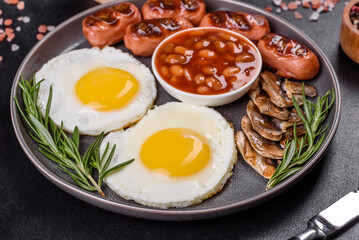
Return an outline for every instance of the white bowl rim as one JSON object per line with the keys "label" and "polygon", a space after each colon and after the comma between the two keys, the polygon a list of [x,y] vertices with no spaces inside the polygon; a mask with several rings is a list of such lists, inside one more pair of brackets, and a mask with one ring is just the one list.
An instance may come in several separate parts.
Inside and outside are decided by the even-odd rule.
{"label": "white bowl rim", "polygon": [[[151,63],[152,69],[154,73],[156,78],[162,86],[164,85],[174,91],[185,96],[195,98],[201,99],[216,98],[220,98],[235,95],[244,90],[252,85],[259,76],[261,72],[262,66],[262,57],[260,52],[256,45],[250,40],[248,38],[237,32],[223,28],[215,27],[195,27],[183,30],[182,30],[171,35],[164,39],[156,48],[152,56]],[[212,94],[207,95],[191,93],[178,89],[166,82],[160,75],[157,70],[155,65],[155,61],[156,55],[160,47],[170,39],[185,32],[191,31],[202,30],[204,29],[212,29],[220,31],[223,31],[228,33],[233,34],[247,41],[254,49],[258,53],[259,59],[259,64],[257,72],[251,80],[241,87],[233,91],[227,92],[226,93]]]}

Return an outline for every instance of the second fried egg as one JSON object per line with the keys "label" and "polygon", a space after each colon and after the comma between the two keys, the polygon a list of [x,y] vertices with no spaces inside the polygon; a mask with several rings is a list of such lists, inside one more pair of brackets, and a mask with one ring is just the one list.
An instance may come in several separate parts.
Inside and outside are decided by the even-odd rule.
{"label": "second fried egg", "polygon": [[106,137],[101,145],[102,153],[107,145],[113,147],[116,143],[116,149],[110,167],[134,158],[136,160],[121,170],[106,177],[105,181],[110,188],[125,199],[133,200],[144,205],[161,208],[182,207],[197,204],[221,190],[227,179],[231,176],[233,167],[237,158],[237,154],[234,142],[234,132],[229,123],[217,112],[210,108],[191,105],[185,103],[171,102],[149,111],[147,115],[133,127],[126,130],[112,132]]}

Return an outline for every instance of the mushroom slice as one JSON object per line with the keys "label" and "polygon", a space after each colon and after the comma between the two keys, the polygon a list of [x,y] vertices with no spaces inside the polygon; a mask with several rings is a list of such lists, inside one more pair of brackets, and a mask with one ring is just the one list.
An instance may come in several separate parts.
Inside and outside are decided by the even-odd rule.
{"label": "mushroom slice", "polygon": [[[287,107],[292,107],[293,103],[291,99],[287,98],[287,97],[281,87],[281,82],[274,73],[273,73],[269,71],[265,71],[260,75],[261,77],[261,82],[263,90],[267,92],[269,96],[271,101],[277,106],[282,108]],[[302,104],[301,98],[297,98],[299,104]]]}
{"label": "mushroom slice", "polygon": [[[293,132],[293,128],[289,128],[291,129],[288,129],[286,133],[285,133],[280,141],[280,146],[283,148],[285,148],[286,144],[287,141],[291,141],[294,137]],[[302,124],[301,126],[297,126],[296,130],[296,134],[298,138],[299,137],[302,136],[306,134],[306,130],[304,126]]]}
{"label": "mushroom slice", "polygon": [[247,107],[246,111],[249,118],[252,124],[252,127],[263,137],[267,139],[275,141],[279,141],[282,137],[283,132],[276,128],[270,120],[269,118],[264,115],[261,114],[258,109],[251,100],[247,103]]}
{"label": "mushroom slice", "polygon": [[255,151],[264,157],[275,159],[283,159],[284,149],[282,149],[273,141],[265,139],[254,130],[249,119],[247,115],[246,115],[242,118],[241,122],[241,126],[252,147],[256,150]]}
{"label": "mushroom slice", "polygon": [[271,102],[269,97],[265,92],[261,92],[259,85],[258,83],[256,88],[251,88],[249,92],[249,96],[253,102],[257,107],[261,113],[272,117],[275,117],[282,120],[288,120],[290,112],[286,109],[283,109],[278,107]]}
{"label": "mushroom slice", "polygon": [[[286,78],[283,84],[282,85],[283,90],[285,91],[288,98],[291,99],[292,99],[292,95],[295,95],[297,101],[297,98],[302,96],[302,83],[298,82],[291,81]],[[317,96],[317,92],[315,87],[309,84],[304,84],[305,95],[310,97],[314,97]]]}
{"label": "mushroom slice", "polygon": [[257,172],[264,177],[268,179],[270,179],[274,172],[275,172],[276,167],[276,163],[273,159],[266,158],[257,153],[252,147],[245,135],[243,131],[240,131],[236,134],[235,139],[238,148],[242,155],[245,162],[249,165]]}
{"label": "mushroom slice", "polygon": [[275,126],[283,132],[287,132],[288,128],[289,128],[293,127],[295,123],[296,123],[298,127],[298,125],[302,125],[303,123],[301,119],[300,120],[296,122],[296,121],[285,121],[274,118],[271,119],[271,120],[274,125]]}

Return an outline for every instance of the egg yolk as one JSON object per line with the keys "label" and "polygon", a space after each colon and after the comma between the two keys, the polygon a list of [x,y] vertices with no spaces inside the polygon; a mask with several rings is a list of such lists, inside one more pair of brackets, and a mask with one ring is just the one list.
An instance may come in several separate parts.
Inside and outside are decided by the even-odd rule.
{"label": "egg yolk", "polygon": [[84,104],[98,111],[109,111],[119,109],[128,104],[134,97],[137,93],[139,88],[139,84],[135,78],[128,72],[118,69],[107,67],[102,67],[86,73],[76,84],[75,89],[77,95]]}
{"label": "egg yolk", "polygon": [[144,164],[155,172],[169,176],[187,176],[196,173],[206,166],[210,159],[211,154],[210,152],[210,148],[203,137],[192,130],[177,128],[172,128],[159,131],[149,137],[142,145],[140,153],[140,158]]}

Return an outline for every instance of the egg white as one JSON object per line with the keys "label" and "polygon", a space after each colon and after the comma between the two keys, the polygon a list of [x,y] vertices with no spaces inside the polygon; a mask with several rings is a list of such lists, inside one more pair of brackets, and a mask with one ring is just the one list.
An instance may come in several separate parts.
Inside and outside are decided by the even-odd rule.
{"label": "egg white", "polygon": [[[110,133],[103,141],[99,150],[103,152],[108,142],[111,148],[116,143],[116,150],[112,161],[110,167],[133,158],[135,161],[105,178],[105,181],[110,188],[122,197],[129,200],[133,200],[141,204],[159,208],[182,207],[197,204],[221,190],[223,186],[231,175],[233,167],[237,159],[237,153],[234,141],[234,132],[229,123],[216,111],[211,108],[191,105],[185,103],[171,102],[149,111],[145,117],[133,127],[126,130],[118,131]],[[157,132],[169,128],[180,128],[189,129],[201,135],[206,139],[211,151],[211,160],[204,168],[197,173],[184,177],[166,177],[154,174],[149,168],[144,165],[139,157],[142,145],[147,138]]]}
{"label": "egg white", "polygon": [[[50,115],[55,124],[59,126],[63,120],[63,127],[65,131],[72,132],[75,126],[78,126],[80,133],[88,135],[98,135],[103,131],[106,133],[115,130],[121,129],[128,126],[142,118],[153,104],[156,94],[156,89],[155,80],[152,74],[148,68],[132,56],[117,49],[110,47],[106,47],[102,49],[96,48],[75,50],[56,57],[47,62],[35,75],[36,82],[44,79],[40,86],[38,104],[43,106],[41,113],[45,115],[45,107],[48,99],[50,86],[52,86],[53,92]],[[135,77],[139,84],[139,91],[133,100],[124,107],[117,110],[107,111],[97,111],[83,104],[76,95],[75,88],[77,81],[83,76],[89,72],[100,67],[108,67],[120,69],[126,71]]]}

